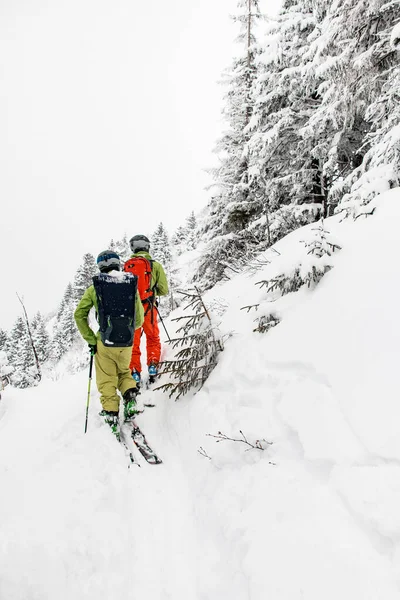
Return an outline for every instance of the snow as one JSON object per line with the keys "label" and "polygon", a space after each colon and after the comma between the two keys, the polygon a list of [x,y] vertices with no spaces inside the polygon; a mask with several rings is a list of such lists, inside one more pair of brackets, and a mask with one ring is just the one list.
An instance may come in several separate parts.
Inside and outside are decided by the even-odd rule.
{"label": "snow", "polygon": [[393,27],[393,29],[391,35],[390,44],[393,49],[398,49],[400,42],[400,22]]}
{"label": "snow", "polygon": [[[226,343],[219,363],[201,391],[176,402],[159,392],[143,391],[140,402],[152,399],[156,405],[137,418],[164,464],[127,467],[127,457],[99,417],[98,393],[92,384],[88,433],[84,434],[87,372],[45,380],[36,388],[22,390],[6,387],[0,407],[0,599],[17,600],[147,598],[151,600],[262,600],[269,598],[276,600],[398,600],[400,591],[400,416],[398,372],[400,340],[398,238],[400,223],[400,191],[394,188],[375,198],[368,208],[375,207],[374,216],[362,216],[354,221],[336,215],[324,222],[329,235],[342,249],[323,259],[333,267],[318,284],[284,296],[254,284],[275,274],[290,272],[295,264],[307,266],[307,246],[315,237],[315,223],[295,231],[262,256],[265,260],[206,293],[207,305],[218,307],[216,318]],[[266,334],[254,333],[256,317],[273,312],[282,320]],[[165,320],[171,335],[177,323]],[[218,432],[238,441],[218,440]],[[264,450],[252,448],[259,439]],[[240,310],[258,303],[258,309]]]}

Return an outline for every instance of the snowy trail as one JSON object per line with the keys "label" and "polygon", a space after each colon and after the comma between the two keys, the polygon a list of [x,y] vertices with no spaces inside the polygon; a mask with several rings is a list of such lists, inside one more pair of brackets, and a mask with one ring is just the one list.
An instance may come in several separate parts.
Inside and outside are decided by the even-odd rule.
{"label": "snowy trail", "polygon": [[0,468],[2,483],[0,506],[2,525],[0,552],[0,597],[8,600],[69,598],[108,599],[133,593],[156,600],[183,597],[193,600],[197,597],[194,588],[192,518],[189,501],[179,464],[167,459],[166,464],[153,466],[143,462],[141,469],[134,466],[128,469],[126,456],[96,415],[99,409],[96,394],[92,397],[88,433],[83,435],[84,417],[85,379],[83,375],[73,378],[65,378],[56,385],[46,381],[36,390],[13,390],[2,407],[3,415],[0,421]]}

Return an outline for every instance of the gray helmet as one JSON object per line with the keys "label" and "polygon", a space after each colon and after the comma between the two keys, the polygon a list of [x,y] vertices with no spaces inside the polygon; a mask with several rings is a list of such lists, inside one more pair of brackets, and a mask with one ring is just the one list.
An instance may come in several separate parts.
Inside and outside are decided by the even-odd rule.
{"label": "gray helmet", "polygon": [[135,253],[139,251],[144,251],[148,252],[150,247],[150,240],[144,235],[140,234],[133,236],[130,240],[130,247],[133,253]]}
{"label": "gray helmet", "polygon": [[100,253],[97,258],[97,265],[101,273],[102,272],[107,272],[113,270],[120,270],[120,259],[119,255],[115,252],[111,250],[107,250]]}

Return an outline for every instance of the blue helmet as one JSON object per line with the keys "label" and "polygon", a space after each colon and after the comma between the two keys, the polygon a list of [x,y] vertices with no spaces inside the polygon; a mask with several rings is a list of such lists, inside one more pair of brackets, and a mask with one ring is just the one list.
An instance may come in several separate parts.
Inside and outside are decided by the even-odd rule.
{"label": "blue helmet", "polygon": [[97,258],[97,265],[101,273],[102,272],[107,272],[111,270],[120,270],[120,259],[119,255],[115,252],[111,250],[107,250],[100,253]]}

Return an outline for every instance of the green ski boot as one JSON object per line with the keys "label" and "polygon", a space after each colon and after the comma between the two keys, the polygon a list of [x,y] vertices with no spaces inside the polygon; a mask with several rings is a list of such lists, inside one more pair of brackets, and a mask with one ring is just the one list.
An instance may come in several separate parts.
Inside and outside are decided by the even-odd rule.
{"label": "green ski boot", "polygon": [[119,415],[118,411],[111,411],[101,410],[100,414],[104,419],[105,423],[110,426],[112,433],[114,434],[118,441],[120,441],[119,420]]}
{"label": "green ski boot", "polygon": [[136,399],[138,392],[138,388],[129,388],[125,393],[123,397],[124,403],[124,421],[128,421],[135,417],[138,413]]}

